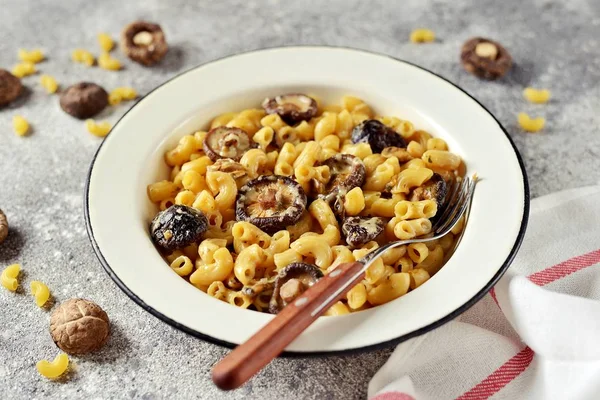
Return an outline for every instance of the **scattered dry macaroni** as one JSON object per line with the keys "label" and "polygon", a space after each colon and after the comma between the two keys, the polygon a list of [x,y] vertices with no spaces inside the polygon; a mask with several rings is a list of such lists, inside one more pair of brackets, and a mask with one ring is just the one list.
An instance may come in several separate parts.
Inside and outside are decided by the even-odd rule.
{"label": "scattered dry macaroni", "polygon": [[71,56],[72,60],[76,62],[81,63],[89,67],[93,66],[95,62],[95,59],[92,53],[86,50],[82,49],[76,49],[72,52]]}
{"label": "scattered dry macaroni", "polygon": [[103,52],[98,58],[98,65],[102,68],[108,70],[117,71],[121,69],[122,65],[120,61],[110,56],[110,54],[106,52]]}
{"label": "scattered dry macaroni", "polygon": [[17,77],[22,78],[36,73],[37,71],[34,63],[26,61],[21,63],[14,66],[11,72]]}
{"label": "scattered dry macaroni", "polygon": [[136,90],[130,87],[119,87],[110,92],[109,97],[109,104],[113,105],[117,105],[123,101],[134,100],[138,95]]}
{"label": "scattered dry macaroni", "polygon": [[49,75],[43,74],[40,78],[40,84],[46,89],[47,93],[52,94],[56,93],[59,87],[58,83],[55,78]]}
{"label": "scattered dry macaroni", "polygon": [[34,63],[38,63],[44,60],[45,57],[42,51],[38,49],[33,50],[29,51],[24,49],[19,49],[18,52],[18,57],[20,61]]}
{"label": "scattered dry macaroni", "polygon": [[112,127],[111,127],[110,123],[106,122],[102,122],[98,123],[91,119],[87,119],[85,123],[86,123],[86,128],[88,132],[96,136],[101,137],[105,137],[110,131]]}
{"label": "scattered dry macaroni", "polygon": [[435,39],[435,34],[432,30],[426,29],[416,29],[411,32],[410,37],[410,41],[414,43],[426,43],[433,42]]}
{"label": "scattered dry macaroni", "polygon": [[536,89],[529,87],[523,90],[523,94],[524,98],[528,101],[532,103],[541,104],[547,103],[551,96],[551,92],[546,89]]}
{"label": "scattered dry macaroni", "polygon": [[[170,178],[148,185],[147,196],[162,211],[175,204],[187,205],[201,211],[207,217],[208,229],[198,241],[175,251],[165,251],[165,258],[173,270],[208,295],[237,306],[267,312],[278,274],[292,263],[310,263],[324,274],[333,272],[340,264],[357,260],[388,241],[417,238],[429,234],[445,192],[440,194],[439,187],[447,188],[462,175],[464,167],[461,157],[449,151],[445,141],[415,127],[411,122],[390,116],[379,116],[359,98],[346,95],[339,105],[319,105],[313,117],[289,125],[278,113],[265,114],[260,108],[219,114],[208,125],[212,132],[199,131],[185,136],[165,154],[165,162],[171,169]],[[434,243],[419,242],[388,251],[369,268],[364,279],[328,310],[326,315],[340,315],[358,311],[391,301],[422,285],[439,270],[452,252],[463,222],[455,230]],[[242,187],[258,177],[278,175],[293,179],[307,195],[309,200],[294,222],[271,230],[262,229],[251,220],[237,219],[236,208]],[[220,127],[239,128],[246,132],[250,144],[236,160],[217,157],[207,150],[209,139]],[[365,168],[361,179],[335,202],[320,195],[320,190],[338,182],[341,174],[336,163],[328,163],[339,157],[353,159]],[[377,150],[368,142],[352,142],[353,130],[365,120],[373,120],[404,144]],[[355,245],[350,245],[349,234],[342,229],[349,218],[381,218],[380,233]],[[111,93],[111,103],[135,97],[135,90],[119,87]],[[435,38],[432,31],[420,30],[413,33],[414,41],[430,41]],[[284,201],[275,197],[272,204]]]}
{"label": "scattered dry macaroni", "polygon": [[43,376],[50,379],[55,379],[61,377],[68,370],[69,364],[69,359],[67,355],[62,353],[55,357],[55,358],[52,362],[45,360],[39,361],[36,365],[38,372]]}
{"label": "scattered dry macaroni", "polygon": [[36,303],[39,307],[43,307],[47,303],[50,298],[50,291],[48,287],[44,283],[37,281],[32,281],[30,285],[31,290],[32,294],[35,298]]}
{"label": "scattered dry macaroni", "polygon": [[533,119],[527,114],[522,112],[518,114],[518,122],[521,128],[526,131],[532,133],[537,132],[543,129],[545,125],[545,119],[542,117],[538,117]]}
{"label": "scattered dry macaroni", "polygon": [[106,52],[110,52],[114,47],[114,42],[112,38],[108,34],[104,33],[99,33],[97,36],[98,43],[102,51]]}
{"label": "scattered dry macaroni", "polygon": [[5,268],[0,276],[0,283],[7,289],[11,291],[16,291],[19,285],[17,278],[20,272],[21,268],[19,264],[14,264]]}
{"label": "scattered dry macaroni", "polygon": [[14,131],[17,135],[22,136],[23,136],[27,135],[30,129],[30,126],[28,122],[24,117],[18,115],[13,117],[13,125]]}

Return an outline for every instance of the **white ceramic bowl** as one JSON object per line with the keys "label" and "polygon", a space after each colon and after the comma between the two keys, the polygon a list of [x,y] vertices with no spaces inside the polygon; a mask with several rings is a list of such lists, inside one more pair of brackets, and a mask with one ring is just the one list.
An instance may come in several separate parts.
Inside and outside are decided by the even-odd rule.
{"label": "white ceramic bowl", "polygon": [[192,335],[229,347],[243,342],[274,316],[241,309],[210,297],[183,280],[170,269],[152,244],[148,231],[149,223],[157,210],[146,197],[147,184],[167,177],[168,169],[163,160],[164,152],[175,145],[182,136],[205,127],[212,118],[223,112],[258,106],[265,97],[288,92],[314,93],[327,102],[336,102],[345,94],[360,96],[381,115],[399,116],[447,141],[451,149],[464,157],[469,173],[476,172],[481,178],[476,190],[469,220],[460,244],[448,263],[423,286],[392,302],[362,312],[336,317],[321,317],[286,349],[288,353],[327,353],[369,348],[401,341],[433,329],[462,313],[487,293],[509,266],[522,240],[527,221],[529,205],[528,185],[522,161],[507,133],[496,119],[472,97],[446,80],[417,66],[386,56],[342,48],[316,47],[288,47],[256,51],[228,57],[199,66],[172,79],[151,92],[122,117],[100,147],[92,163],[86,187],[85,209],[88,232],[94,248],[104,268],[121,289],[143,308],[164,321]]}

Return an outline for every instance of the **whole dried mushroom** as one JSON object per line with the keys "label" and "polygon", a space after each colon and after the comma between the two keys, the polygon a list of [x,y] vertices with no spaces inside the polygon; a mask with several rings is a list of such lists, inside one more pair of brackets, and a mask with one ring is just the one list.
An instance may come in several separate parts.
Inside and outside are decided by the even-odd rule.
{"label": "whole dried mushroom", "polygon": [[6,216],[0,208],[0,243],[1,243],[6,239],[8,235],[9,229],[8,221]]}
{"label": "whole dried mushroom", "polygon": [[208,132],[203,143],[203,149],[206,154],[212,161],[216,161],[221,158],[228,158],[238,162],[245,152],[252,148],[254,144],[250,139],[249,135],[243,130],[238,128],[221,126],[213,129]]}
{"label": "whole dried mushroom", "polygon": [[373,153],[381,153],[386,147],[400,147],[405,148],[406,144],[402,136],[393,129],[389,127],[377,120],[365,120],[354,128],[352,132],[352,143],[369,143]]}
{"label": "whole dried mushroom", "polygon": [[50,332],[53,340],[60,349],[70,354],[86,354],[100,349],[108,340],[110,333],[110,323],[107,314],[96,304],[88,300],[82,299],[70,299],[63,303],[52,313],[50,323]]}
{"label": "whole dried mushroom", "polygon": [[348,244],[353,247],[358,247],[370,241],[374,240],[377,236],[383,232],[385,224],[384,219],[377,217],[347,217],[342,224],[342,231]]}
{"label": "whole dried mushroom", "polygon": [[311,286],[324,276],[322,272],[316,265],[299,262],[295,262],[288,265],[280,271],[275,281],[273,292],[269,306],[269,310],[272,314],[276,314],[304,292]]}
{"label": "whole dried mushroom", "polygon": [[267,114],[278,114],[284,121],[290,125],[309,120],[317,114],[317,104],[315,100],[307,95],[296,93],[292,93],[290,94],[280,95],[273,98],[268,98],[263,101],[262,105]]}
{"label": "whole dried mushroom", "polygon": [[22,90],[22,85],[20,79],[11,74],[8,70],[0,69],[0,108],[12,102],[18,97]]}
{"label": "whole dried mushroom", "polygon": [[188,206],[176,204],[157,214],[151,223],[151,235],[153,240],[156,245],[165,250],[170,251],[181,249],[199,240],[204,232],[208,229],[208,221],[205,215],[199,210]]}
{"label": "whole dried mushroom", "polygon": [[512,57],[504,47],[497,42],[489,39],[479,37],[475,37],[464,43],[461,52],[461,62],[465,70],[480,78],[491,80],[499,78],[505,75],[512,66]]}
{"label": "whole dried mushroom", "polygon": [[307,197],[301,186],[295,181],[286,176],[273,175],[269,176],[263,176],[248,182],[239,189],[236,201],[236,220],[249,222],[268,233],[273,233],[297,222],[306,208],[307,202]]}
{"label": "whole dried mushroom", "polygon": [[100,86],[94,83],[88,82],[81,82],[67,88],[60,96],[60,105],[63,110],[74,117],[81,119],[85,119],[90,118],[100,113],[108,104],[108,93]]}
{"label": "whole dried mushroom", "polygon": [[121,39],[121,49],[128,57],[134,61],[146,66],[151,66],[163,59],[168,50],[168,46],[165,37],[164,33],[159,25],[154,23],[143,21],[135,21],[124,28]]}

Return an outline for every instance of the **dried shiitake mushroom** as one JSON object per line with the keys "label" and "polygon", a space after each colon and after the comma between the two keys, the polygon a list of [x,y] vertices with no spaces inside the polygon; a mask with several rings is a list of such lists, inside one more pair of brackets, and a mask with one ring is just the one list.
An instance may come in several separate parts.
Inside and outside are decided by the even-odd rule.
{"label": "dried shiitake mushroom", "polygon": [[157,214],[151,223],[151,235],[153,240],[156,245],[165,250],[171,251],[183,248],[199,240],[204,232],[208,229],[208,221],[205,215],[201,211],[191,207],[176,204]]}
{"label": "dried shiitake mushroom", "polygon": [[128,57],[134,61],[146,66],[151,66],[163,59],[168,49],[164,33],[159,25],[150,22],[142,21],[136,21],[126,26],[122,33],[121,40],[121,49]]}
{"label": "dried shiitake mushroom", "polygon": [[52,313],[50,323],[50,331],[52,338],[57,346],[62,350],[70,354],[84,354],[98,350],[105,344],[109,337],[110,331],[110,323],[107,314],[96,304],[88,300],[82,299],[70,299],[63,303]]}
{"label": "dried shiitake mushroom", "polygon": [[307,95],[296,93],[292,93],[290,94],[280,95],[273,98],[268,98],[263,101],[262,105],[267,114],[278,114],[284,121],[290,125],[303,121],[308,121],[317,114],[317,104],[315,100]]}
{"label": "dried shiitake mushroom", "polygon": [[330,171],[331,176],[329,182],[325,185],[315,182],[315,190],[323,199],[333,205],[334,210],[339,214],[342,210],[343,206],[343,199],[347,192],[356,187],[362,186],[364,182],[366,174],[366,169],[364,164],[360,158],[347,154],[336,154],[336,155],[322,162],[321,165],[328,166]]}
{"label": "dried shiitake mushroom", "polygon": [[276,279],[269,307],[269,311],[273,314],[277,314],[281,310],[299,296],[311,286],[324,276],[322,272],[316,265],[299,262],[295,262],[288,265],[280,271]]}
{"label": "dried shiitake mushroom", "polygon": [[207,156],[213,161],[223,158],[228,158],[238,162],[245,152],[254,147],[254,143],[250,139],[247,133],[243,130],[238,128],[221,126],[210,130],[206,136],[203,143],[203,149]]}
{"label": "dried shiitake mushroom", "polygon": [[492,80],[499,78],[505,75],[512,66],[512,58],[506,49],[497,42],[489,39],[479,37],[475,37],[464,43],[461,52],[461,62],[465,70],[480,78]]}
{"label": "dried shiitake mushroom", "polygon": [[348,244],[353,247],[358,247],[366,243],[375,239],[378,235],[382,233],[385,225],[384,219],[377,217],[360,217],[356,216],[354,217],[349,217],[345,219],[342,225],[342,231]]}
{"label": "dried shiitake mushroom", "polygon": [[88,82],[81,82],[67,88],[60,96],[60,106],[65,112],[77,118],[82,119],[90,118],[98,114],[108,105],[108,93],[100,86],[94,83]]}
{"label": "dried shiitake mushroom", "polygon": [[415,188],[410,196],[410,201],[435,200],[439,211],[445,204],[445,202],[448,191],[448,184],[439,173],[434,173],[430,179],[424,184],[419,187]]}
{"label": "dried shiitake mushroom", "polygon": [[8,235],[9,229],[8,221],[6,216],[0,208],[0,243],[1,243],[6,239]]}
{"label": "dried shiitake mushroom", "polygon": [[247,175],[247,172],[243,165],[229,158],[223,158],[215,160],[214,164],[208,166],[207,169],[209,171],[218,171],[227,173],[231,175],[235,179],[241,178]]}
{"label": "dried shiitake mushroom", "polygon": [[20,79],[13,75],[8,71],[0,68],[0,108],[12,102],[18,97],[22,90],[22,85]]}
{"label": "dried shiitake mushroom", "polygon": [[373,153],[381,153],[386,147],[400,147],[405,148],[406,144],[402,136],[393,129],[389,127],[377,120],[365,120],[354,128],[352,132],[352,143],[369,143]]}
{"label": "dried shiitake mushroom", "polygon": [[248,182],[239,189],[236,202],[236,220],[249,222],[268,233],[273,233],[297,222],[306,208],[307,202],[307,197],[301,186],[296,181],[284,176],[273,175],[269,176],[263,176]]}

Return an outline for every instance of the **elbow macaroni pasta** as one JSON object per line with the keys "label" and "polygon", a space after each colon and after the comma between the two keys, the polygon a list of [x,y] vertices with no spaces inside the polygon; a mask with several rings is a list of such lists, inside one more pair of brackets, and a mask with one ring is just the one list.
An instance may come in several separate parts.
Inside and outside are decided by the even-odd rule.
{"label": "elbow macaroni pasta", "polygon": [[[147,185],[147,196],[161,211],[177,203],[200,209],[210,225],[199,241],[164,255],[173,271],[210,296],[238,307],[267,312],[277,274],[291,263],[302,262],[314,264],[326,275],[344,263],[353,262],[391,240],[420,238],[430,233],[439,206],[434,198],[415,196],[417,189],[427,192],[425,187],[435,174],[448,182],[465,175],[465,166],[461,157],[449,151],[448,142],[416,128],[411,122],[394,116],[377,116],[362,99],[345,95],[339,105],[324,105],[318,102],[318,112],[313,118],[290,125],[277,114],[267,114],[261,109],[250,109],[218,115],[210,124],[210,129],[223,126],[239,128],[247,132],[252,147],[243,153],[237,162],[212,161],[202,148],[208,131],[200,130],[182,137],[176,145],[165,153],[164,161],[171,168],[167,178]],[[388,250],[369,267],[364,278],[327,311],[325,315],[341,315],[359,311],[391,301],[422,285],[440,269],[453,250],[464,224],[462,219],[446,236],[434,241],[418,242]],[[267,233],[248,221],[237,221],[235,211],[238,188],[255,178],[272,174],[290,177],[299,183],[305,191],[309,201],[299,220],[274,232]],[[339,171],[322,162],[338,154],[348,154],[361,159],[366,170],[363,185],[348,188],[336,204],[318,195],[320,188],[325,188]],[[381,153],[374,153],[369,143],[352,143],[352,130],[366,119],[376,119],[405,139],[406,147],[385,148]],[[384,232],[374,239],[357,247],[349,247],[341,231],[343,217],[381,217],[385,224]],[[2,273],[2,284],[12,291],[18,287],[18,266],[12,266]],[[51,294],[45,285],[33,281],[32,290],[39,306],[45,304]],[[119,101],[126,98],[120,94]]]}
{"label": "elbow macaroni pasta", "polygon": [[19,264],[14,264],[5,268],[0,276],[0,282],[4,287],[10,291],[16,291],[19,285],[18,279],[17,279],[20,272],[21,268]]}

